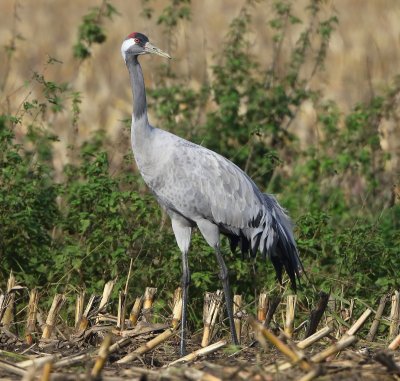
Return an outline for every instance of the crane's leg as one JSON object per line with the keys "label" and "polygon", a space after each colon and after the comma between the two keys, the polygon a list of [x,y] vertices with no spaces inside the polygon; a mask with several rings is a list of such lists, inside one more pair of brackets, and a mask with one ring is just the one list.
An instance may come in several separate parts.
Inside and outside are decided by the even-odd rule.
{"label": "crane's leg", "polygon": [[230,287],[228,274],[228,270],[224,261],[219,245],[216,245],[215,251],[218,263],[220,268],[220,272],[219,276],[222,282],[224,291],[226,305],[232,340],[235,345],[239,345],[235,328],[233,314],[233,305],[231,292]]}
{"label": "crane's leg", "polygon": [[182,273],[183,271],[182,278],[182,313],[181,330],[180,353],[183,357],[186,353],[186,341],[187,319],[187,314],[188,294],[188,290],[190,282],[190,271],[188,263],[188,252],[182,252]]}
{"label": "crane's leg", "polygon": [[186,353],[186,337],[187,315],[188,291],[189,286],[190,282],[190,272],[188,260],[188,252],[190,244],[191,234],[191,227],[184,223],[183,221],[172,219],[172,226],[177,243],[181,251],[182,255],[182,313],[181,330],[180,353],[183,357]]}
{"label": "crane's leg", "polygon": [[228,270],[225,264],[220,248],[219,227],[207,220],[203,219],[196,222],[202,234],[206,240],[209,245],[215,249],[216,256],[220,269],[219,276],[222,282],[224,291],[225,299],[227,310],[230,329],[232,340],[235,345],[239,345],[234,324],[233,313],[233,305],[229,281],[228,276]]}

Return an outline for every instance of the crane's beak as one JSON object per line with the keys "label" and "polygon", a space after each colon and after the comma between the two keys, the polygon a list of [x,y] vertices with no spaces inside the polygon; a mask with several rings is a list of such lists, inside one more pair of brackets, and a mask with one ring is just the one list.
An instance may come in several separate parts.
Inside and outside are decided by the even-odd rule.
{"label": "crane's beak", "polygon": [[149,42],[147,42],[144,47],[145,51],[148,53],[152,54],[156,54],[166,58],[171,59],[170,55],[167,53],[158,48]]}

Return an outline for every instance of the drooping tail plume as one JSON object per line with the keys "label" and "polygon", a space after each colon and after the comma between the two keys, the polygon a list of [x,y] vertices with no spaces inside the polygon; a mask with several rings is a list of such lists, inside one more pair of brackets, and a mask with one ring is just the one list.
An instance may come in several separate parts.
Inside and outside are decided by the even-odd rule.
{"label": "drooping tail plume", "polygon": [[286,213],[273,196],[267,194],[263,194],[265,203],[268,209],[271,213],[270,227],[266,230],[270,231],[273,238],[270,240],[260,240],[259,250],[265,255],[266,254],[270,257],[276,272],[279,282],[282,282],[282,270],[285,269],[290,279],[292,288],[295,290],[297,285],[296,278],[299,279],[300,275],[303,271],[303,267],[300,260],[293,234],[293,225]]}

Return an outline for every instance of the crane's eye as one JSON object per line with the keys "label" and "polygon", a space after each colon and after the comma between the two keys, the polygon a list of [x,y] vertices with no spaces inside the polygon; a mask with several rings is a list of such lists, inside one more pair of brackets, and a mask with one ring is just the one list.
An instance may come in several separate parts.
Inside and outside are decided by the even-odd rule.
{"label": "crane's eye", "polygon": [[134,42],[137,44],[140,44],[140,40],[138,38],[134,38]]}

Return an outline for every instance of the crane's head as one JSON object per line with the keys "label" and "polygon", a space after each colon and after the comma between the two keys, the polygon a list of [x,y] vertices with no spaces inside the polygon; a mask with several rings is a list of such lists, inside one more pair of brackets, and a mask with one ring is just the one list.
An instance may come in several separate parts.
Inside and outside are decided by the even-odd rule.
{"label": "crane's head", "polygon": [[141,33],[134,32],[129,34],[122,44],[121,48],[121,52],[125,62],[129,56],[134,56],[146,54],[156,54],[170,59],[171,57],[165,52],[150,43],[148,37]]}

